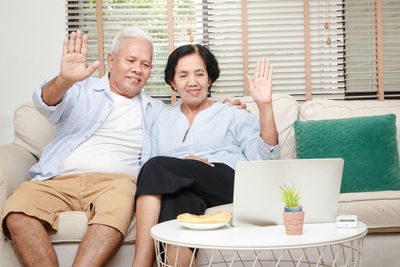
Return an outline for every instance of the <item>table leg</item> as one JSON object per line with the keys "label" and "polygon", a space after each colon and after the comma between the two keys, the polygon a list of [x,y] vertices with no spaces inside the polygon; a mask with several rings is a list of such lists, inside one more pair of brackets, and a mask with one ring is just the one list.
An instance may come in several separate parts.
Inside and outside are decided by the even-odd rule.
{"label": "table leg", "polygon": [[[364,238],[348,241],[348,242],[322,246],[292,249],[251,250],[229,250],[207,249],[194,249],[190,261],[190,266],[203,267],[207,266],[220,267],[237,266],[250,267],[267,266],[302,266],[325,267],[329,266],[354,267],[361,267],[361,252],[363,246]],[[173,267],[168,262],[167,252],[168,246],[164,243],[155,241],[157,264],[160,267]],[[179,247],[177,247],[176,262],[179,256]]]}

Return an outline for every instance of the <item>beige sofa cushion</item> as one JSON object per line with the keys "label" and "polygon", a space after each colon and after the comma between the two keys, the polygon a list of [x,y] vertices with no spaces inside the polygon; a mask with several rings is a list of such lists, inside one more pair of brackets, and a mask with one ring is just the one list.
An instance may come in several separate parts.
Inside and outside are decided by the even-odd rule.
{"label": "beige sofa cushion", "polygon": [[[54,233],[50,233],[49,236],[52,243],[78,242],[80,242],[85,234],[87,230],[87,218],[85,212],[77,211],[70,211],[66,212],[59,213],[59,220],[58,231]],[[129,227],[128,232],[124,240],[124,243],[133,243],[136,239],[136,218],[135,215]]]}
{"label": "beige sofa cushion", "polygon": [[375,192],[345,193],[340,195],[338,210],[339,215],[357,214],[359,220],[363,222],[368,226],[368,230],[370,233],[375,232],[400,232],[400,191],[379,191]]}
{"label": "beige sofa cushion", "polygon": [[50,123],[47,119],[38,112],[32,102],[28,102],[23,104],[17,108],[14,114],[14,143],[21,146],[25,148],[30,152],[37,158],[39,159],[44,147],[53,139],[55,132],[55,126]]}

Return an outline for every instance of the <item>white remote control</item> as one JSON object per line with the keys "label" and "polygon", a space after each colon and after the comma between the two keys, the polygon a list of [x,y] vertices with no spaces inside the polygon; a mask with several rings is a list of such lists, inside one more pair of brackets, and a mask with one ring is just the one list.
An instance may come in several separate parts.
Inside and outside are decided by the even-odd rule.
{"label": "white remote control", "polygon": [[358,227],[358,222],[357,215],[339,215],[337,218],[337,227],[342,228],[353,228]]}

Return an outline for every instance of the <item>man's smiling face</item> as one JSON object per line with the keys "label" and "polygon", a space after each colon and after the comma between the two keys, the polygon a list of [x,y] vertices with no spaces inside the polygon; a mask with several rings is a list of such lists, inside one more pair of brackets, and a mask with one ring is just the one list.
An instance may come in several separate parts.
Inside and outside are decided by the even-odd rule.
{"label": "man's smiling face", "polygon": [[139,38],[130,38],[128,37],[121,43],[116,53],[108,55],[108,65],[110,69],[110,86],[112,91],[127,98],[131,98],[137,95],[145,85],[150,75],[152,66],[152,53],[153,53],[151,44],[144,40]]}

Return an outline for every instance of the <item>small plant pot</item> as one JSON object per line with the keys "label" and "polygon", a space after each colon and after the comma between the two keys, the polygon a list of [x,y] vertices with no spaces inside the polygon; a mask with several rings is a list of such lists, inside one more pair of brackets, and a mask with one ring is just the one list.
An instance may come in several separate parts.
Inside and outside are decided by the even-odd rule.
{"label": "small plant pot", "polygon": [[302,210],[302,206],[294,207],[286,207],[285,205],[284,210],[286,212],[301,212]]}
{"label": "small plant pot", "polygon": [[289,235],[301,235],[303,231],[304,219],[304,211],[296,212],[288,212],[284,211],[283,214],[284,223],[286,232]]}

